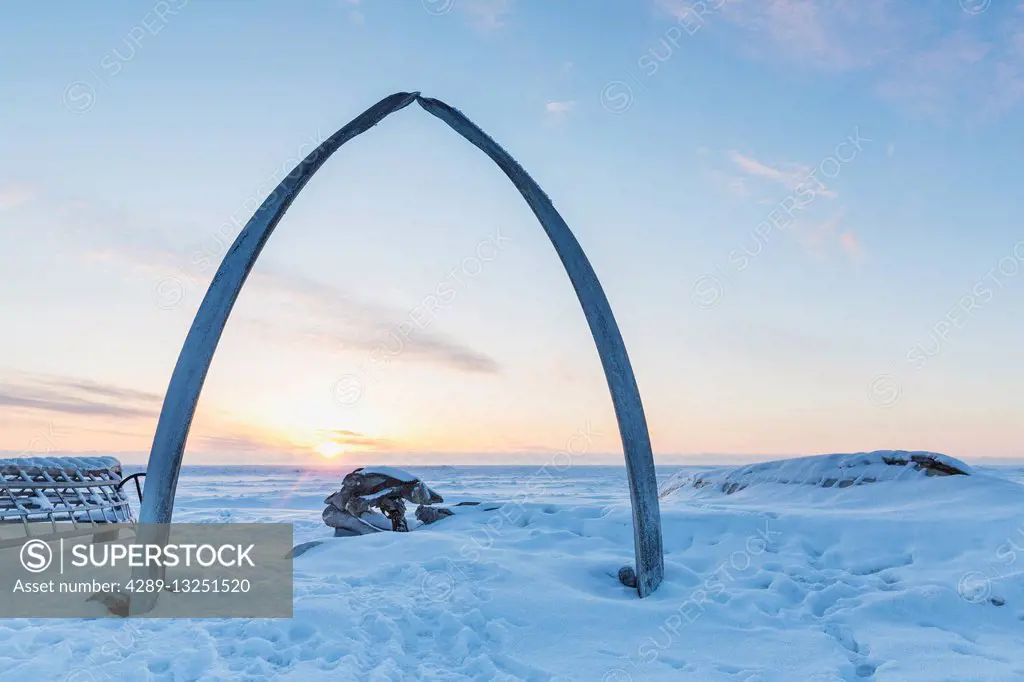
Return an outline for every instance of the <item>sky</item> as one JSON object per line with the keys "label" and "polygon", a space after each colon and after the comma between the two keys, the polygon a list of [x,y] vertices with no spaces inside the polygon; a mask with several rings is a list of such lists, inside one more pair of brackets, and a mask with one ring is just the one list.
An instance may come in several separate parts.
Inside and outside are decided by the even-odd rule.
{"label": "sky", "polygon": [[[370,105],[395,91],[418,91],[455,105],[504,146],[545,189],[579,240],[604,287],[631,356],[658,463],[896,449],[930,450],[968,459],[1022,457],[1023,368],[1017,343],[1024,332],[1024,204],[1020,160],[1024,147],[1024,3],[981,0],[635,0],[329,0],[304,2],[135,1],[116,3],[3,3],[0,13],[0,218],[0,449],[9,456],[96,452],[145,463],[167,385],[188,328],[226,249],[258,206],[306,153]],[[358,462],[494,464],[528,462],[621,463],[622,451],[608,389],[585,318],[555,251],[516,190],[488,159],[427,113],[412,105],[350,143],[324,165],[281,221],[242,292],[213,360],[188,443],[185,464]]]}

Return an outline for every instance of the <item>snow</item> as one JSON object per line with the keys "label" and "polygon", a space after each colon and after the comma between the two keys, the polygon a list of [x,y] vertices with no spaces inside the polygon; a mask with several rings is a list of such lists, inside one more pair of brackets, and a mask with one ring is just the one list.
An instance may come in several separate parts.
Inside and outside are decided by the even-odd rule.
{"label": "snow", "polygon": [[392,527],[391,521],[383,514],[376,510],[369,510],[358,518],[366,523],[381,530],[391,531]]}
{"label": "snow", "polygon": [[370,466],[361,468],[361,472],[365,474],[377,474],[390,477],[403,482],[412,482],[418,479],[416,476],[402,469],[388,466]]}
{"label": "snow", "polygon": [[[779,468],[759,468],[765,480],[728,494],[710,488],[679,487],[661,499],[667,577],[658,592],[643,601],[616,580],[618,568],[632,562],[633,541],[625,473],[618,467],[517,467],[417,468],[413,471],[450,503],[473,499],[485,504],[455,508],[455,516],[407,534],[384,533],[335,539],[319,518],[324,496],[337,489],[343,473],[294,469],[185,468],[179,490],[175,521],[294,521],[296,542],[326,541],[295,559],[295,618],[288,620],[0,620],[0,667],[10,679],[55,680],[501,680],[623,682],[682,679],[706,682],[994,682],[1024,679],[1024,470],[974,467],[970,476],[929,477],[909,474],[844,488],[778,484]],[[822,473],[834,469],[841,456],[801,464]],[[663,468],[659,478],[707,472],[708,468]]]}
{"label": "snow", "polygon": [[0,458],[0,469],[9,468],[17,468],[24,469],[27,473],[34,474],[44,470],[51,471],[56,470],[70,472],[78,470],[87,471],[97,471],[116,470],[122,466],[116,458],[103,456],[93,457],[34,457]]}

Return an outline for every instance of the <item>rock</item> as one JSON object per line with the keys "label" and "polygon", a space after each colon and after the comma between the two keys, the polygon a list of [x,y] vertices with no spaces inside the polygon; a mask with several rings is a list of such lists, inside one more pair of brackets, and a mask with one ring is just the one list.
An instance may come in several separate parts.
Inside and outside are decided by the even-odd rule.
{"label": "rock", "polygon": [[631,566],[624,566],[618,570],[618,579],[623,585],[632,588],[637,588],[637,577],[634,570]]}
{"label": "rock", "polygon": [[909,466],[915,470],[922,471],[928,476],[970,475],[969,468],[957,460],[934,453],[920,452],[894,452],[893,454],[883,457],[883,461],[890,466]]}
{"label": "rock", "polygon": [[324,543],[321,541],[310,541],[295,546],[285,557],[294,559],[300,556],[310,550]]}
{"label": "rock", "polygon": [[421,505],[415,511],[415,517],[424,524],[431,524],[443,518],[454,515],[454,513],[449,509],[441,507],[433,507]]}

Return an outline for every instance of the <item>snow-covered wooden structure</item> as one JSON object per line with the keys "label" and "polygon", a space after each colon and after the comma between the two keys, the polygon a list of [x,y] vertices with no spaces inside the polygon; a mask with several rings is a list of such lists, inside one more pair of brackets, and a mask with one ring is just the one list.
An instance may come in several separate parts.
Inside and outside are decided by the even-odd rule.
{"label": "snow-covered wooden structure", "polygon": [[103,536],[109,532],[109,524],[135,522],[129,499],[121,488],[122,477],[120,461],[111,457],[30,457],[0,459],[0,548],[22,545],[27,537],[40,537],[45,539],[88,535]]}

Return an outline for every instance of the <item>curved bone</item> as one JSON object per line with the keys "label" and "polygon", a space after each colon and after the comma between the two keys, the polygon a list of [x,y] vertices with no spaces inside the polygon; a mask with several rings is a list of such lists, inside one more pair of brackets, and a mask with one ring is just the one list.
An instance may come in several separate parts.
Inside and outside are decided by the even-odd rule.
{"label": "curved bone", "polygon": [[595,340],[614,405],[626,461],[633,510],[635,546],[639,593],[642,598],[656,589],[664,573],[656,478],[648,430],[636,382],[618,327],[601,286],[580,245],[543,191],[507,152],[457,110],[438,100],[419,97],[419,93],[399,92],[379,101],[322,143],[284,179],[250,219],[227,252],[208,289],[179,355],[162,407],[149,460],[140,523],[165,524],[170,522],[186,441],[202,387],[228,317],[255,262],[274,229],[302,188],[333,153],[349,140],[365,132],[391,114],[415,101],[488,155],[514,183],[548,234],[574,287]]}

